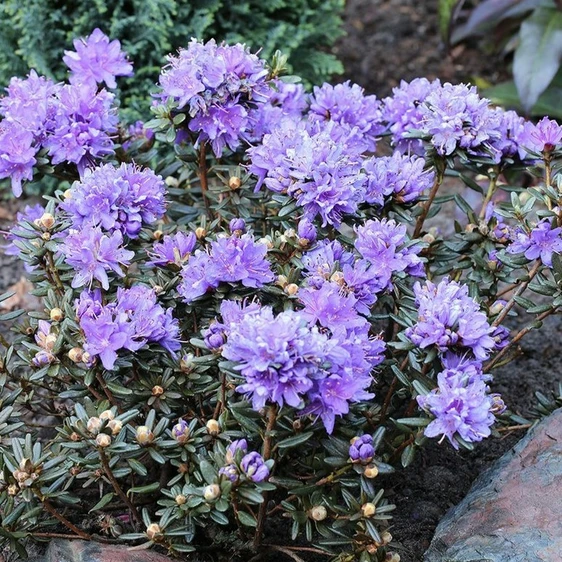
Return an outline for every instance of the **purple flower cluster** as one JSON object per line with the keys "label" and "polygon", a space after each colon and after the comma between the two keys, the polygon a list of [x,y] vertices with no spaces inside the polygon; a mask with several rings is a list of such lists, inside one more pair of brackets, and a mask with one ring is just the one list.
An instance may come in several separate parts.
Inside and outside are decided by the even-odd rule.
{"label": "purple flower cluster", "polygon": [[71,284],[73,288],[85,286],[91,287],[94,279],[98,280],[105,290],[109,290],[109,283],[108,272],[112,271],[120,277],[125,276],[121,266],[128,266],[135,253],[123,248],[123,236],[119,230],[106,234],[98,226],[84,225],[81,230],[70,229],[59,249],[65,257],[65,262],[74,268],[75,274]]}
{"label": "purple flower cluster", "polygon": [[422,261],[418,254],[422,249],[418,244],[409,244],[406,235],[406,226],[397,223],[393,220],[381,219],[367,220],[364,225],[356,227],[356,233],[355,248],[371,265],[378,278],[378,282],[381,291],[392,287],[391,278],[394,273],[404,272],[409,275],[420,277],[425,277],[425,272]]}
{"label": "purple flower cluster", "polygon": [[93,292],[83,291],[76,303],[76,308],[80,326],[84,334],[84,349],[92,357],[99,357],[105,369],[112,370],[117,359],[117,352],[124,349],[134,352],[149,343],[157,343],[172,353],[180,349],[178,321],[172,316],[172,308],[165,310],[157,301],[156,293],[146,286],[137,285],[128,289],[118,288],[115,302],[103,305],[100,289]]}
{"label": "purple flower cluster", "polygon": [[112,41],[97,27],[87,38],[74,39],[73,43],[76,51],[65,51],[64,62],[71,71],[70,82],[85,84],[95,87],[104,82],[108,88],[114,89],[117,85],[115,80],[115,76],[132,76],[133,72],[132,64],[127,59],[125,53],[121,51],[121,43],[117,40]]}
{"label": "purple flower cluster", "polygon": [[247,479],[253,482],[262,482],[268,479],[270,474],[269,469],[260,453],[253,451],[248,453],[248,447],[246,439],[240,439],[234,441],[228,446],[225,457],[226,465],[219,470],[219,475],[223,476],[234,483],[238,482],[242,473]]}
{"label": "purple flower cluster", "polygon": [[345,137],[335,141],[332,134],[338,126],[331,122],[319,127],[316,132],[308,130],[304,122],[283,121],[272,133],[265,135],[262,144],[248,150],[247,152],[251,160],[249,171],[258,177],[257,190],[264,184],[270,190],[292,196],[303,209],[306,218],[312,221],[319,215],[324,227],[327,223],[338,227],[344,214],[352,214],[357,210],[358,204],[364,200],[364,176],[361,172],[361,162],[354,151],[349,151]]}
{"label": "purple flower cluster", "polygon": [[53,350],[57,339],[57,335],[51,332],[51,323],[44,320],[38,320],[38,328],[35,336],[35,340],[40,349],[31,360],[32,365],[36,367],[42,367],[50,364],[57,360],[53,354]]}
{"label": "purple flower cluster", "polygon": [[208,289],[217,287],[222,282],[240,282],[246,287],[258,288],[274,280],[274,276],[266,259],[267,245],[255,241],[252,235],[248,233],[240,236],[236,234],[226,237],[219,237],[212,243],[209,251],[196,250],[181,271],[182,281],[177,289],[187,304],[205,294]]}
{"label": "purple flower cluster", "polygon": [[74,228],[81,228],[87,224],[99,226],[105,231],[110,233],[117,230],[131,238],[137,237],[143,224],[150,224],[162,217],[165,211],[165,199],[166,189],[162,178],[148,168],[142,169],[133,164],[122,164],[119,168],[108,163],[85,173],[83,179],[74,183],[67,199],[59,206],[69,214]]}
{"label": "purple flower cluster", "polygon": [[405,335],[416,345],[423,349],[435,345],[442,352],[453,350],[464,352],[470,350],[475,358],[481,361],[487,359],[491,351],[496,348],[496,342],[494,338],[494,328],[490,326],[486,314],[480,310],[478,303],[468,295],[468,286],[460,284],[445,278],[437,286],[428,280],[423,287],[419,282],[414,285],[414,291],[418,308],[418,320],[416,324],[406,330]]}
{"label": "purple flower cluster", "polygon": [[383,206],[387,200],[391,198],[401,203],[409,203],[418,199],[423,192],[431,187],[435,177],[433,170],[424,170],[425,164],[424,158],[413,156],[402,155],[396,151],[391,157],[375,157],[364,161],[364,171],[366,175],[366,192],[365,199],[367,203]]}
{"label": "purple flower cluster", "polygon": [[473,369],[472,372],[464,369],[460,370],[449,368],[438,374],[438,388],[425,396],[418,396],[417,400],[420,407],[432,414],[435,418],[427,427],[424,432],[426,436],[431,437],[442,435],[442,439],[447,438],[453,446],[458,450],[457,436],[468,442],[477,442],[490,435],[490,427],[495,422],[494,412],[498,410],[494,396],[488,393],[489,389],[485,382],[485,378]]}
{"label": "purple flower cluster", "polygon": [[171,101],[175,109],[187,112],[190,116],[189,129],[198,135],[197,142],[210,142],[216,156],[220,157],[226,145],[233,150],[237,149],[244,134],[251,129],[252,120],[250,113],[257,103],[264,102],[270,93],[270,87],[266,79],[268,73],[264,61],[253,54],[243,45],[217,45],[213,39],[203,44],[193,38],[186,49],[180,49],[178,56],[168,56],[168,63],[160,75],[161,97],[164,103]]}
{"label": "purple flower cluster", "polygon": [[382,361],[381,353],[385,345],[379,340],[369,341],[368,331],[341,326],[330,336],[309,324],[303,314],[292,311],[285,311],[276,316],[268,306],[252,311],[246,311],[238,323],[229,323],[227,340],[222,349],[222,356],[237,363],[244,381],[237,389],[248,396],[254,409],[261,409],[268,401],[300,409],[303,415],[311,414],[321,417],[328,432],[332,433],[336,417],[346,414],[349,410],[349,403],[373,397],[366,391],[372,381],[370,373],[373,367]]}
{"label": "purple flower cluster", "polygon": [[530,122],[525,122],[523,131],[519,140],[519,144],[523,146],[523,148],[536,154],[549,153],[562,143],[562,127],[554,120],[545,117],[536,124]]}
{"label": "purple flower cluster", "polygon": [[114,106],[114,95],[104,90],[97,91],[95,86],[84,84],[56,85],[32,71],[26,79],[13,78],[7,90],[8,95],[0,101],[0,112],[4,118],[0,125],[0,177],[10,177],[15,196],[21,195],[21,181],[33,179],[33,167],[36,163],[36,154],[43,147],[47,149],[53,164],[68,162],[76,164],[80,173],[97,158],[113,153],[113,142],[111,135],[117,131],[117,115]]}
{"label": "purple flower cluster", "polygon": [[311,96],[308,117],[309,121],[330,121],[336,123],[340,126],[350,129],[361,145],[361,152],[374,152],[376,148],[376,139],[385,129],[382,120],[381,102],[373,95],[364,96],[364,89],[356,84],[351,85],[349,81],[334,86],[326,83],[320,87],[315,87]]}
{"label": "purple flower cluster", "polygon": [[557,227],[553,228],[550,219],[541,220],[529,233],[519,228],[513,235],[513,240],[509,246],[507,246],[506,251],[514,254],[523,253],[528,260],[535,260],[540,258],[543,264],[548,267],[552,267],[552,257],[554,253],[559,254],[562,252],[562,227]]}
{"label": "purple flower cluster", "polygon": [[147,252],[150,258],[146,265],[152,266],[165,267],[173,265],[180,269],[186,263],[194,249],[196,244],[196,236],[192,231],[188,234],[180,231],[173,235],[165,235],[161,242],[155,243],[152,248]]}

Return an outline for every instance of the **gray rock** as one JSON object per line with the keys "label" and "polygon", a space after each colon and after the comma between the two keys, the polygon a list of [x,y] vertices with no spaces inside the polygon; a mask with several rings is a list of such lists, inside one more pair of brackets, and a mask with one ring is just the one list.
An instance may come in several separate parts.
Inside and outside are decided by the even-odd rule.
{"label": "gray rock", "polygon": [[469,493],[461,503],[448,512],[437,528],[432,542],[424,557],[424,562],[560,562],[562,558],[562,409],[558,409],[534,428],[516,446],[497,461],[477,479]]}
{"label": "gray rock", "polygon": [[154,552],[145,550],[132,550],[125,546],[103,544],[93,541],[89,542],[80,540],[61,540],[57,539],[50,542],[50,543],[43,562],[172,562],[172,559]]}

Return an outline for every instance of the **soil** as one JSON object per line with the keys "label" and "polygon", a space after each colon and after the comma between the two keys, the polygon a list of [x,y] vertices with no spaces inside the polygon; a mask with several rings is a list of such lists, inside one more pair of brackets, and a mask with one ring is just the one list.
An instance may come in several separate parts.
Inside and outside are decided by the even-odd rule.
{"label": "soil", "polygon": [[[509,77],[507,63],[498,56],[485,55],[475,42],[447,50],[439,36],[437,10],[438,0],[347,0],[345,18],[346,36],[339,41],[336,52],[344,64],[345,72],[341,79],[357,83],[365,88],[366,93],[375,94],[380,98],[390,95],[401,80],[409,81],[417,77],[460,83],[482,80],[495,84]],[[411,466],[395,474],[385,483],[387,495],[397,506],[390,530],[394,538],[393,545],[401,557],[401,562],[421,562],[438,523],[448,509],[458,503],[466,494],[479,473],[510,448],[525,434],[520,430],[485,440],[471,452],[454,450],[448,443],[439,444],[434,440],[420,452]],[[496,371],[492,390],[502,394],[511,411],[527,417],[536,403],[535,390],[550,395],[561,378],[557,360],[557,352],[562,330],[562,316],[548,318],[540,332],[531,332],[522,343],[521,356],[507,366]],[[522,327],[522,320],[513,319],[510,328]]]}

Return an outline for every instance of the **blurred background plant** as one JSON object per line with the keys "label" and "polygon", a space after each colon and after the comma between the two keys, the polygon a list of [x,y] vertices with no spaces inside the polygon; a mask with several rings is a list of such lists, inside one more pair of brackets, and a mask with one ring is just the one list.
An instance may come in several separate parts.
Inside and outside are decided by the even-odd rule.
{"label": "blurred background plant", "polygon": [[121,43],[135,63],[135,76],[120,83],[122,106],[128,108],[122,117],[128,123],[147,115],[149,99],[167,54],[186,44],[191,38],[224,40],[230,43],[244,43],[254,50],[261,49],[261,56],[268,59],[280,47],[288,57],[288,71],[300,75],[306,84],[320,83],[343,71],[342,65],[329,49],[343,33],[341,17],[345,0],[274,0],[267,2],[252,0],[223,1],[219,0],[77,0],[71,2],[60,0],[32,0],[23,3],[15,0],[5,0],[0,3],[0,14],[3,24],[0,28],[0,83],[6,85],[12,76],[24,76],[32,69],[54,80],[64,80],[68,72],[62,61],[63,50],[71,48],[73,39],[85,36],[97,27]]}
{"label": "blurred background plant", "polygon": [[530,116],[541,116],[562,117],[562,110],[559,101],[562,90],[562,74],[559,69],[562,56],[562,2],[558,0],[485,0],[478,2],[462,0],[439,0],[441,34],[450,48],[473,38],[479,38],[483,53],[503,53],[507,64],[512,64],[513,79],[496,85],[479,83],[479,87],[486,86],[484,93],[495,103],[518,110]]}

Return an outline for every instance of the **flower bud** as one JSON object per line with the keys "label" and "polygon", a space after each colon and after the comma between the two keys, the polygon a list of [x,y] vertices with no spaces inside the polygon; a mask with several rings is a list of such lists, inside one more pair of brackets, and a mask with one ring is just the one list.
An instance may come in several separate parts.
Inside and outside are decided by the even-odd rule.
{"label": "flower bud", "polygon": [[45,241],[49,241],[51,238],[51,234],[48,232],[44,232],[43,234],[42,232],[41,238]]}
{"label": "flower bud", "polygon": [[290,283],[284,288],[284,292],[289,296],[293,296],[298,292],[299,288],[295,283]]}
{"label": "flower bud", "polygon": [[218,421],[213,419],[210,419],[206,424],[206,426],[207,430],[210,435],[215,436],[219,434],[221,430],[220,425]]}
{"label": "flower bud", "polygon": [[50,318],[52,321],[59,322],[64,318],[64,314],[62,310],[59,308],[52,308],[50,312]]}
{"label": "flower bud", "polygon": [[45,350],[41,350],[32,358],[31,363],[34,367],[42,367],[51,364],[55,359],[54,355],[49,352]]}
{"label": "flower bud", "polygon": [[286,287],[288,283],[288,280],[286,276],[284,275],[279,275],[276,280],[276,284],[280,286],[282,288]]}
{"label": "flower bud", "polygon": [[299,245],[304,248],[316,241],[317,235],[317,231],[313,224],[307,219],[303,218],[299,223],[297,228],[299,240]]}
{"label": "flower bud", "polygon": [[145,446],[151,444],[154,440],[154,435],[152,431],[146,426],[138,426],[136,430],[136,440],[141,446]]}
{"label": "flower bud", "polygon": [[12,474],[15,479],[20,485],[24,483],[27,479],[29,479],[30,475],[29,473],[21,470],[15,470]]}
{"label": "flower bud", "polygon": [[152,523],[147,527],[146,531],[146,535],[149,540],[155,540],[161,533],[161,529],[159,525],[154,523]]}
{"label": "flower bud", "polygon": [[89,353],[85,351],[82,354],[82,362],[89,364],[91,360],[91,357]]}
{"label": "flower bud", "polygon": [[117,435],[121,430],[123,426],[122,422],[119,420],[114,419],[109,421],[107,426],[111,431],[112,435]]}
{"label": "flower bud", "polygon": [[159,385],[156,385],[152,388],[151,393],[154,396],[161,396],[164,392],[164,391],[163,387]]}
{"label": "flower bud", "polygon": [[180,363],[180,368],[182,372],[187,373],[191,372],[193,369],[194,365],[193,361],[194,357],[194,355],[190,353],[181,358]]}
{"label": "flower bud", "polygon": [[71,441],[76,442],[80,441],[81,439],[80,435],[76,432],[72,432],[69,437]]}
{"label": "flower bud", "polygon": [[161,239],[163,235],[163,231],[158,229],[154,231],[153,236],[155,240],[159,240]]}
{"label": "flower bud", "polygon": [[175,501],[177,505],[181,505],[185,504],[187,500],[186,496],[182,494],[178,494],[175,498]]}
{"label": "flower bud", "polygon": [[385,558],[385,562],[400,562],[401,558],[399,554],[397,553],[388,553]]}
{"label": "flower bud", "polygon": [[367,518],[371,517],[375,514],[376,510],[376,505],[370,502],[369,502],[362,505],[361,508],[362,515]]}
{"label": "flower bud", "polygon": [[63,198],[67,200],[72,198],[73,192],[72,194],[72,189],[68,189],[63,192]]}
{"label": "flower bud", "polygon": [[107,420],[109,421],[114,419],[114,413],[110,410],[104,410],[99,416],[100,419],[103,420]]}
{"label": "flower bud", "polygon": [[71,467],[69,473],[73,476],[75,476],[81,472],[81,467],[76,465],[76,466]]}
{"label": "flower bud", "polygon": [[181,474],[187,474],[189,471],[189,465],[186,463],[180,463],[178,467],[178,472]]}
{"label": "flower bud", "polygon": [[377,466],[373,464],[366,466],[363,473],[365,477],[371,479],[377,477],[379,473],[379,470]]}
{"label": "flower bud", "polygon": [[233,176],[229,178],[228,186],[229,185],[230,190],[236,190],[240,187],[241,183],[241,179],[237,176]]}
{"label": "flower bud", "polygon": [[206,237],[207,234],[206,229],[202,228],[203,227],[199,227],[195,230],[195,234],[198,239],[202,239]]}
{"label": "flower bud", "polygon": [[176,178],[172,176],[167,176],[164,181],[168,187],[178,187],[179,183],[179,180]]}
{"label": "flower bud", "polygon": [[101,433],[97,435],[96,440],[96,445],[99,447],[104,448],[108,447],[111,443],[111,437],[105,433]]}
{"label": "flower bud", "polygon": [[231,233],[240,232],[244,232],[246,227],[246,223],[245,223],[244,219],[239,218],[235,218],[231,220],[229,224],[229,228]]}
{"label": "flower bud", "polygon": [[190,432],[189,427],[186,421],[182,419],[178,423],[173,426],[172,430],[172,434],[174,438],[178,443],[182,444],[188,441],[190,436]]}
{"label": "flower bud", "polygon": [[216,500],[220,497],[221,493],[221,490],[218,484],[211,484],[206,487],[203,494],[206,501],[208,502],[212,502]]}
{"label": "flower bud", "polygon": [[435,242],[435,237],[434,235],[430,233],[426,233],[422,238],[422,241],[428,244],[433,244],[431,243]]}
{"label": "flower bud", "polygon": [[258,243],[266,245],[268,249],[272,249],[274,245],[273,244],[272,240],[268,237],[263,237],[258,240]]}
{"label": "flower bud", "polygon": [[393,537],[389,531],[383,531],[385,532],[381,533],[381,540],[383,544],[384,545],[389,544],[392,540]]}
{"label": "flower bud", "polygon": [[352,439],[349,451],[350,460],[354,463],[369,464],[373,458],[375,451],[373,445],[373,439],[371,435],[365,434],[366,435],[357,436]]}
{"label": "flower bud", "polygon": [[319,506],[314,506],[309,513],[312,520],[319,522],[325,520],[328,514],[327,511],[326,507],[322,505],[317,505]]}
{"label": "flower bud", "polygon": [[40,226],[46,229],[51,229],[55,222],[55,220],[54,216],[50,213],[44,213],[39,219],[39,226]]}
{"label": "flower bud", "polygon": [[11,484],[13,485],[8,486],[7,491],[9,495],[14,496],[18,494],[19,489],[17,485],[15,484]]}
{"label": "flower bud", "polygon": [[496,300],[492,305],[489,310],[490,315],[496,315],[500,313],[505,307],[506,303],[507,304],[505,300]]}
{"label": "flower bud", "polygon": [[45,349],[50,351],[53,349],[57,339],[57,335],[49,333],[45,338],[44,341],[44,345]]}
{"label": "flower bud", "polygon": [[102,420],[98,417],[90,417],[87,423],[87,431],[95,435],[99,432],[100,429],[102,424]]}

